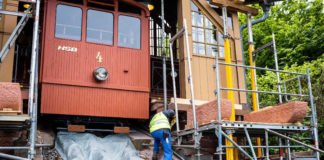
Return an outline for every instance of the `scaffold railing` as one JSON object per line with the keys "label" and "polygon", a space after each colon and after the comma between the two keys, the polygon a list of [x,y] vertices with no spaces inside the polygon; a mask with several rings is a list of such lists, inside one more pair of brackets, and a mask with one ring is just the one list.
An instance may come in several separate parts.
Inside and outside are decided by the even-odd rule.
{"label": "scaffold railing", "polygon": [[38,91],[38,73],[39,65],[38,67],[39,55],[38,56],[39,48],[39,24],[40,0],[36,0],[34,6],[29,8],[25,13],[9,11],[4,10],[0,10],[0,14],[10,15],[22,17],[6,43],[0,53],[0,64],[8,53],[8,52],[14,45],[15,41],[23,29],[27,22],[30,17],[32,17],[31,11],[35,11],[34,20],[34,24],[33,33],[31,62],[30,75],[29,89],[28,106],[28,115],[30,122],[29,128],[27,128],[29,134],[28,143],[26,146],[0,146],[0,150],[28,150],[28,157],[26,158],[18,156],[6,154],[4,153],[0,153],[0,158],[20,160],[31,160],[35,158],[36,151],[35,147],[44,147],[44,145],[36,144],[37,121]]}
{"label": "scaffold railing", "polygon": [[[270,159],[270,149],[286,149],[287,153],[286,157],[291,160],[292,154],[291,152],[293,148],[307,148],[315,152],[315,156],[317,160],[320,160],[319,153],[324,153],[318,146],[318,136],[316,110],[313,98],[309,69],[307,69],[306,73],[292,72],[284,70],[279,70],[275,46],[275,39],[273,34],[273,41],[264,48],[272,46],[274,51],[275,69],[259,67],[253,65],[249,66],[241,64],[233,64],[226,62],[219,62],[218,54],[215,54],[215,64],[213,67],[215,71],[216,87],[215,96],[217,96],[217,109],[218,113],[216,121],[199,126],[195,115],[196,111],[193,88],[191,91],[191,101],[193,116],[193,129],[188,129],[180,130],[179,125],[178,109],[175,82],[174,78],[175,74],[171,50],[171,61],[174,95],[174,103],[176,115],[177,127],[176,133],[174,133],[177,144],[173,147],[182,148],[191,148],[197,151],[197,156],[200,156],[200,142],[203,131],[214,131],[217,138],[218,144],[216,147],[216,153],[219,159],[224,158],[224,154],[228,157],[228,152],[224,153],[222,149],[236,148],[246,157],[253,160],[257,160],[261,156],[254,149],[263,149],[262,153],[262,157],[268,160]],[[311,122],[309,125],[305,124],[290,124],[262,123],[257,123],[241,121],[223,121],[221,115],[221,92],[235,92],[247,92],[259,94],[271,94],[278,95],[279,103],[282,103],[282,96],[284,96],[286,101],[289,101],[288,96],[295,97],[300,97],[305,99],[309,102]],[[259,90],[255,86],[255,89],[246,89],[230,87],[224,87],[220,86],[220,65],[230,67],[234,67],[253,70],[254,74],[257,70],[264,71],[275,72],[277,77],[277,91]],[[297,139],[290,137],[290,135],[308,132],[312,137],[314,144],[307,144]],[[246,143],[249,145],[241,145],[233,140],[232,135],[235,131],[240,132],[241,135],[246,138]],[[186,25],[184,25],[183,28],[170,39],[170,49],[175,40],[182,36],[187,36]],[[187,59],[189,73],[188,82],[192,81],[189,48],[188,38],[184,37],[186,41]],[[297,80],[298,88],[298,93],[294,93],[287,91],[286,84]],[[195,145],[182,145],[182,137],[191,135],[194,137]],[[278,138],[278,145],[269,144],[269,137],[274,137]],[[281,79],[280,74],[287,74],[293,77],[289,79]],[[255,145],[252,141],[252,137],[260,139],[260,143]],[[301,80],[304,79],[306,82],[306,86],[302,86]],[[229,141],[231,145],[225,144],[224,145],[223,140]],[[303,93],[303,87],[307,89],[307,93]],[[189,84],[192,89],[194,84]],[[261,137],[264,141],[262,145],[261,141]],[[281,89],[282,85],[284,87],[283,92]],[[251,31],[251,25],[248,25]],[[257,94],[257,103],[259,103]]]}

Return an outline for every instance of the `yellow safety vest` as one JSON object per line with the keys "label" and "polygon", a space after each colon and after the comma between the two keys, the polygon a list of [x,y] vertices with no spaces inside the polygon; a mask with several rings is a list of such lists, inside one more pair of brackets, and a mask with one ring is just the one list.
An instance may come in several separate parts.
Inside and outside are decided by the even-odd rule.
{"label": "yellow safety vest", "polygon": [[149,126],[150,130],[151,133],[157,130],[165,128],[167,129],[171,129],[171,127],[167,117],[161,112],[158,113],[154,116],[150,122]]}

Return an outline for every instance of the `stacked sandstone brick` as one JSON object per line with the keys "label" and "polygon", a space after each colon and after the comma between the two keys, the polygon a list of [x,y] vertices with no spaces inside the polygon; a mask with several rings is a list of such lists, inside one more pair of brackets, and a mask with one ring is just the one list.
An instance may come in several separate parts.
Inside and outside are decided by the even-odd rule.
{"label": "stacked sandstone brick", "polygon": [[[294,123],[302,121],[306,117],[308,107],[306,102],[296,101],[292,101],[294,102],[289,102],[284,104],[280,104],[276,106],[267,107],[258,111],[248,113],[248,114],[244,115],[244,121],[248,122],[271,123]],[[198,105],[196,105],[196,113],[198,125],[207,124],[218,120],[217,99],[212,101]],[[185,111],[187,116],[185,129],[193,128],[193,121],[192,106],[189,104],[178,104],[178,111]],[[225,99],[221,99],[221,110],[222,120],[229,120],[231,113],[231,102]],[[173,104],[168,107],[175,108]]]}
{"label": "stacked sandstone brick", "polygon": [[22,110],[22,102],[20,86],[18,83],[11,83],[1,82],[0,85],[0,111],[8,111],[6,110],[21,112]]}
{"label": "stacked sandstone brick", "polygon": [[[218,104],[217,99],[211,101],[200,105],[196,105],[196,113],[198,125],[201,125],[209,123],[218,120],[218,110],[217,108]],[[186,111],[187,119],[187,124],[185,127],[186,129],[191,128],[193,128],[193,119],[192,106],[189,104],[178,104],[178,110],[181,111]],[[225,99],[221,99],[221,114],[222,120],[229,120],[229,119],[231,115],[231,101]],[[174,108],[173,104],[169,106],[172,108]]]}
{"label": "stacked sandstone brick", "polygon": [[258,111],[254,112],[252,112],[244,116],[244,120],[250,122],[274,123],[295,123],[303,120],[305,117],[307,113],[307,102],[296,101],[292,101],[287,103],[278,105],[273,107],[267,107]]}

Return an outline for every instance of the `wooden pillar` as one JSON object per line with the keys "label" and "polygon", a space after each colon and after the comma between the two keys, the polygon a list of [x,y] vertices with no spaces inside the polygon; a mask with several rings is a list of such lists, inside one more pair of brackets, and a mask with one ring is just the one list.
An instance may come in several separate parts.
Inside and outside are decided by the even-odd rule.
{"label": "wooden pillar", "polygon": [[[242,65],[244,65],[242,54],[242,50],[240,49],[244,46],[241,46],[240,37],[240,28],[239,23],[238,16],[237,12],[232,14],[233,24],[233,31],[235,48],[236,58],[236,63]],[[245,80],[246,82],[244,75],[244,68],[240,67],[237,67],[237,73],[236,71],[237,76],[238,86],[239,89],[246,89],[245,86]],[[241,92],[240,94],[239,92],[239,103],[244,104],[248,103],[247,102],[246,94],[245,92]]]}
{"label": "wooden pillar", "polygon": [[[182,37],[179,40],[179,73],[180,97],[183,98],[190,98],[190,87],[188,81],[187,83],[188,74],[188,70],[186,57],[187,53],[185,43],[185,39],[186,38]],[[189,43],[191,44],[192,38],[191,19],[191,1],[189,0],[179,0],[178,3],[178,24],[179,30],[183,25],[183,19],[186,19],[187,23],[188,33]],[[190,44],[190,49],[192,52],[192,45],[191,45]]]}

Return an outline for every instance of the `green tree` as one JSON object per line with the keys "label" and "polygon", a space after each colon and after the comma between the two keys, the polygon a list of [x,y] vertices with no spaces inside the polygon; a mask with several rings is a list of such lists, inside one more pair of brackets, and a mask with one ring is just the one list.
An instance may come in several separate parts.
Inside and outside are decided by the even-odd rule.
{"label": "green tree", "polygon": [[[255,44],[255,49],[271,41],[272,41],[272,33],[274,33],[276,37],[276,41],[278,60],[280,69],[292,72],[298,72],[305,73],[308,67],[310,70],[313,89],[313,94],[317,109],[319,126],[320,148],[324,148],[324,84],[324,13],[323,0],[284,0],[281,2],[276,3],[276,5],[271,7],[270,16],[266,21],[253,26],[253,37]],[[258,90],[273,91],[277,92],[277,84],[276,73],[270,72],[257,72],[258,82]],[[272,49],[267,49],[257,55],[256,62],[256,66],[263,67],[274,68],[274,59]],[[260,106],[268,106],[276,104],[280,101],[277,95],[259,94]],[[242,34],[243,36],[245,64],[249,65],[247,47],[247,30],[245,29]],[[297,81],[288,84],[287,89],[289,93],[298,93]],[[302,90],[303,94],[307,94],[308,90],[305,79],[302,82]],[[242,14],[239,15],[240,24],[246,24],[246,16]],[[283,81],[292,78],[292,75],[280,74],[281,80]],[[262,17],[262,9],[257,5],[253,6],[259,8],[260,14],[253,19],[256,19]],[[287,97],[291,99],[298,99],[295,97]],[[247,73],[247,79],[249,79],[249,73]],[[247,81],[249,87],[251,82]],[[300,99],[304,101],[308,99]]]}
{"label": "green tree", "polygon": [[[302,65],[298,66],[299,65],[295,64],[290,67],[286,66],[284,68],[285,71],[293,72],[306,73],[307,67],[310,71],[313,93],[314,100],[317,110],[318,125],[320,142],[320,148],[324,148],[324,116],[324,74],[324,55],[319,58],[310,62],[306,62]],[[259,75],[258,80],[258,89],[265,91],[272,91],[277,92],[277,80],[275,72],[265,72],[265,74]],[[279,101],[278,95],[260,94],[259,93],[260,107],[269,106],[277,104]],[[287,93],[292,93],[299,94],[298,85],[298,81],[297,80],[290,82],[287,86]],[[304,77],[301,81],[302,90],[302,94],[309,94],[308,89],[307,82]],[[284,74],[280,74],[281,80],[284,81],[292,78],[292,75]],[[301,99],[300,97],[288,97],[289,100],[298,100],[309,101],[309,97],[305,97]],[[305,121],[304,123],[309,123],[309,121]]]}
{"label": "green tree", "polygon": [[[276,37],[277,49],[279,64],[282,68],[287,65],[290,66],[296,63],[300,65],[308,61],[314,60],[324,54],[324,17],[323,0],[285,0],[271,7],[270,16],[266,21],[253,26],[253,36],[256,48],[271,41],[272,40],[271,33],[275,33]],[[256,65],[266,67],[274,68],[273,52],[271,50],[267,50],[257,55]],[[247,31],[244,29],[243,36],[245,51],[247,51]],[[240,20],[241,24],[246,23],[245,15],[240,15]],[[260,14],[253,19],[256,19],[262,16],[262,11],[259,6]],[[245,57],[248,58],[247,52],[245,52]]]}

